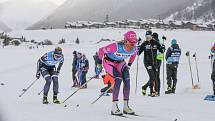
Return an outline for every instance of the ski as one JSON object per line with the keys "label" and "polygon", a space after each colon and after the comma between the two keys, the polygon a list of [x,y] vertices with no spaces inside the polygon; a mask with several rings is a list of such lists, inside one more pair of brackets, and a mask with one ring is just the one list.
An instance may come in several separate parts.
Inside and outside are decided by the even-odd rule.
{"label": "ski", "polygon": [[135,113],[133,114],[124,114],[127,115],[132,116],[143,117],[143,116]]}
{"label": "ski", "polygon": [[[71,104],[70,107],[74,107],[78,108],[79,106],[79,104],[77,104],[75,105],[72,106]],[[65,104],[64,106],[65,108],[69,106],[70,105]],[[61,104],[62,104],[62,103],[61,102]]]}
{"label": "ski", "polygon": [[110,114],[113,116],[125,118],[130,118],[130,117],[123,115],[114,115]]}

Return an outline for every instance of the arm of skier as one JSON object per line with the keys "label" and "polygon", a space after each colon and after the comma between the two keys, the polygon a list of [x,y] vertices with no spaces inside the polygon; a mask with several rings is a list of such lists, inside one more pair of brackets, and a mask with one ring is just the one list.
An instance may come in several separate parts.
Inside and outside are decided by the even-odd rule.
{"label": "arm of skier", "polygon": [[138,53],[137,54],[139,55],[143,52],[145,48],[145,44],[143,43],[139,46],[138,47]]}
{"label": "arm of skier", "polygon": [[100,48],[98,54],[99,59],[97,60],[99,60],[99,64],[103,63],[102,62],[102,59],[104,55],[112,52],[116,52],[117,50],[117,44],[115,43],[113,43],[109,45],[104,47]]}
{"label": "arm of skier", "polygon": [[160,46],[162,45],[158,42],[157,43],[158,49],[160,53],[164,53],[165,46],[164,48],[164,46]]}
{"label": "arm of skier", "polygon": [[128,66],[131,66],[135,59],[137,54],[138,54],[138,48],[135,53],[130,57],[128,64]]}
{"label": "arm of skier", "polygon": [[171,53],[171,48],[168,48],[167,53],[166,51],[165,59],[167,60]]}
{"label": "arm of skier", "polygon": [[64,56],[61,61],[60,60],[57,70],[58,75],[64,62]]}

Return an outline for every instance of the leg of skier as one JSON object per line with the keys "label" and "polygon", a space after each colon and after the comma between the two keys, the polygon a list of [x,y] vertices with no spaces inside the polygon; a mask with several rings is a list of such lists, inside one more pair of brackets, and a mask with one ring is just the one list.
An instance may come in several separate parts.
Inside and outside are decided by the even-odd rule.
{"label": "leg of skier", "polygon": [[122,74],[124,86],[123,85],[123,90],[124,102],[123,113],[132,115],[133,113],[134,115],[134,111],[130,108],[128,104],[129,102],[130,88],[130,78],[129,71],[127,67],[128,66],[124,66],[122,69]]}
{"label": "leg of skier", "polygon": [[52,76],[51,76],[53,83],[53,94],[54,92],[53,99],[53,103],[60,104],[60,102],[57,97],[59,86],[58,81],[58,77],[57,72],[53,70],[52,72]]}
{"label": "leg of skier", "polygon": [[155,73],[154,73],[152,65],[144,63],[145,66],[149,76],[149,81],[150,79],[149,83],[150,87],[150,95],[153,96],[154,94],[153,85],[154,87],[155,77]]}
{"label": "leg of skier", "polygon": [[112,99],[113,103],[112,104],[111,114],[114,115],[123,115],[118,106],[118,97],[120,89],[120,87],[122,79],[121,75],[118,71],[116,67],[117,67],[117,64],[114,63],[110,61],[104,59],[103,62],[103,66],[106,72],[107,73],[113,77],[115,81],[114,88],[113,86]]}
{"label": "leg of skier", "polygon": [[45,86],[44,84],[44,88],[43,91],[44,89],[43,98],[43,104],[48,104],[49,103],[47,98],[48,96],[49,89],[51,84],[52,78],[51,80],[51,76],[48,70],[44,68],[43,68],[41,72],[41,73],[43,77],[46,81]]}
{"label": "leg of skier", "polygon": [[170,64],[167,64],[166,67],[166,71],[167,75],[166,80],[167,78],[167,82],[168,88],[167,86],[167,91],[164,92],[167,94],[168,94],[172,92],[172,87],[171,89],[172,85],[172,78],[173,72]]}
{"label": "leg of skier", "polygon": [[174,65],[173,70],[173,77],[172,75],[173,82],[172,89],[172,93],[175,93],[177,81],[177,70],[178,66],[176,65]]}

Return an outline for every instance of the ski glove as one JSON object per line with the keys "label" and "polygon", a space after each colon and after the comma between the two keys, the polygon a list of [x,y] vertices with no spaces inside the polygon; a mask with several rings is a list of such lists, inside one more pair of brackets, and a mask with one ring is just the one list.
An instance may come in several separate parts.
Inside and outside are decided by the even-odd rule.
{"label": "ski glove", "polygon": [[39,70],[36,74],[36,78],[39,79],[40,78],[40,74]]}
{"label": "ski glove", "polygon": [[162,44],[161,47],[163,51],[164,53],[166,49],[164,44]]}
{"label": "ski glove", "polygon": [[132,64],[130,63],[129,62],[127,66],[128,70],[130,70]]}
{"label": "ski glove", "polygon": [[166,40],[166,37],[164,36],[161,38],[164,40]]}

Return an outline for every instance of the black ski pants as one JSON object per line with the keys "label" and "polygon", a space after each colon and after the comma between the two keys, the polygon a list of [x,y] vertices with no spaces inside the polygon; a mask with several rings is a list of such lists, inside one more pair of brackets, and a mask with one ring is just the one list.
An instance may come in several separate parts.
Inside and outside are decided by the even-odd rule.
{"label": "black ski pants", "polygon": [[73,84],[74,86],[78,85],[77,77],[76,76],[77,70],[74,66],[72,69],[72,74]]}
{"label": "black ski pants", "polygon": [[149,76],[149,81],[145,84],[147,85],[145,85],[141,88],[144,88],[148,86],[150,87],[150,93],[154,92],[153,91],[153,86],[156,92],[158,92],[158,81],[156,77],[157,77],[158,69],[156,68],[156,64],[148,63],[144,63],[144,64]]}
{"label": "black ski pants", "polygon": [[[163,61],[157,61],[157,65],[156,68],[157,66],[156,75],[157,79],[156,77],[157,81],[156,79],[157,84],[156,82],[157,86],[157,88],[156,90],[155,88],[156,92],[160,93],[160,72],[161,62]],[[144,89],[148,89],[146,88],[150,86],[150,80],[143,86]]]}
{"label": "black ski pants", "polygon": [[[175,88],[176,88],[177,78],[177,72],[178,64],[166,64],[166,68],[167,78],[167,83],[168,87]],[[173,86],[172,84],[173,81]]]}

